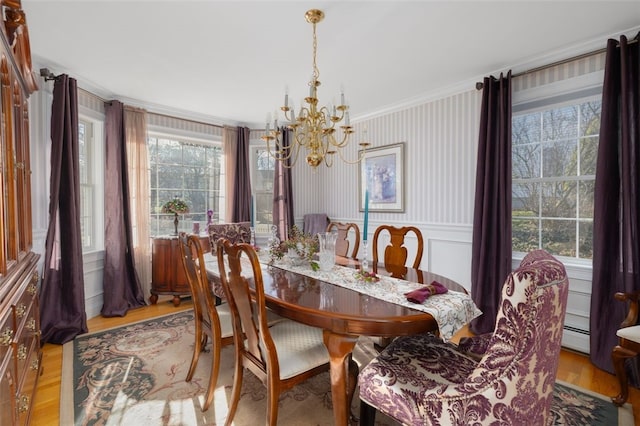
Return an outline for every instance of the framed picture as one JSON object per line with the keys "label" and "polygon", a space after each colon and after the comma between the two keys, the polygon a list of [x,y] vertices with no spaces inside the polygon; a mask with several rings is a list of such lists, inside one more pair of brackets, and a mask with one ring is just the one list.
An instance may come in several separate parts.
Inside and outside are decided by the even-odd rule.
{"label": "framed picture", "polygon": [[404,183],[405,179],[404,162],[404,142],[367,149],[360,163],[359,180],[359,211],[365,211],[365,192],[368,191],[368,210],[372,212],[404,212],[405,207],[404,196]]}

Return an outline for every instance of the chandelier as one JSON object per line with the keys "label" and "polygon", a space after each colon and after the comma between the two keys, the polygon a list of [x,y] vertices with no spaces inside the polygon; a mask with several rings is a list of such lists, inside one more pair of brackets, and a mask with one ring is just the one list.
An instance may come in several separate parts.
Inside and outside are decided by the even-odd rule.
{"label": "chandelier", "polygon": [[[345,103],[343,90],[340,96],[340,105],[318,107],[319,72],[316,61],[317,49],[316,24],[323,20],[324,14],[321,10],[311,9],[305,13],[305,20],[313,25],[313,71],[309,86],[309,96],[304,98],[304,103],[300,108],[297,117],[294,110],[294,106],[289,104],[288,93],[285,92],[284,105],[280,108],[284,114],[286,128],[291,130],[291,139],[288,145],[284,145],[282,139],[282,132],[278,126],[277,112],[274,118],[273,129],[270,128],[270,117],[267,118],[265,134],[262,138],[266,143],[269,154],[288,168],[293,167],[297,161],[300,149],[304,147],[307,151],[306,160],[307,164],[315,169],[319,165],[324,162],[327,167],[331,167],[336,152],[344,162],[350,164],[355,164],[363,158],[364,152],[369,143],[363,141],[359,144],[363,149],[355,160],[347,160],[341,150],[348,145],[350,135],[355,132],[350,124],[348,107]],[[337,136],[337,124],[343,135]]]}

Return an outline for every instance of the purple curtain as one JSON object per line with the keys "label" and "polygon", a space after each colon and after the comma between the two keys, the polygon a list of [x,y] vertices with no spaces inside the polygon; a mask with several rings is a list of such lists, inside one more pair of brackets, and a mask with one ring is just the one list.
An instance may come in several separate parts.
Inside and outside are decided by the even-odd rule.
{"label": "purple curtain", "polygon": [[251,219],[252,197],[251,193],[250,172],[249,147],[250,131],[248,127],[238,127],[237,132],[236,155],[236,170],[234,188],[233,210],[232,211],[231,222],[249,222]]}
{"label": "purple curtain", "polygon": [[492,77],[484,77],[477,162],[472,251],[471,292],[473,300],[483,313],[470,324],[471,330],[479,334],[493,331],[502,287],[505,279],[511,271],[512,252],[511,219],[512,174],[511,151],[511,70],[505,78],[501,73],[499,80]]}
{"label": "purple curtain", "polygon": [[[293,198],[291,161],[288,158],[284,163],[276,160],[274,178],[273,223],[277,227],[279,240],[284,240],[288,238],[288,230],[294,225]],[[282,132],[282,145],[286,147],[290,146],[291,140],[291,132],[283,127]]]}
{"label": "purple curtain", "polygon": [[76,336],[87,332],[84,289],[80,216],[80,204],[77,87],[76,80],[64,74],[57,77],[54,85],[51,124],[51,168],[50,185],[49,224],[47,232],[42,285],[40,291],[40,317],[43,342],[62,344],[71,340]]}
{"label": "purple curtain", "polygon": [[[590,319],[590,354],[593,364],[612,373],[611,351],[618,341],[616,333],[629,308],[612,297],[617,292],[628,292],[640,290],[640,193],[640,54],[640,32],[634,41],[628,42],[626,37],[622,36],[619,43],[612,39],[608,40],[603,89],[601,119],[594,199],[593,262],[593,274]],[[632,367],[630,381],[638,385],[637,364],[630,362],[627,367]]]}
{"label": "purple curtain", "polygon": [[105,237],[104,272],[103,282],[104,296],[102,315],[106,317],[119,316],[124,316],[129,309],[146,305],[138,276],[135,269],[134,250],[132,233],[125,134],[123,105],[118,100],[105,103],[106,148],[105,171]]}

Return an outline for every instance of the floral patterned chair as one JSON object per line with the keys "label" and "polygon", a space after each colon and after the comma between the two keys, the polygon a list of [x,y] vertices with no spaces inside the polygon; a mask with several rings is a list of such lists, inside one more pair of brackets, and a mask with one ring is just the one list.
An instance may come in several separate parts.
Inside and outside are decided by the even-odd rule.
{"label": "floral patterned chair", "polygon": [[[208,230],[211,253],[215,258],[217,255],[217,241],[222,238],[229,240],[232,244],[239,243],[251,243],[251,233],[250,222],[238,222],[236,223],[212,224],[208,225]],[[217,299],[217,301],[226,300],[226,297],[221,283],[219,279],[212,279],[213,292]]]}
{"label": "floral patterned chair", "polygon": [[238,222],[236,223],[210,224],[208,227],[209,238],[211,251],[214,256],[216,256],[217,246],[217,241],[221,238],[229,240],[232,244],[244,242],[245,243],[251,243],[251,233],[250,222]]}
{"label": "floral patterned chair", "polygon": [[443,341],[433,334],[399,337],[360,372],[361,425],[373,424],[376,409],[407,425],[465,425],[470,424],[495,425],[545,425],[551,421],[549,413],[557,369],[568,291],[568,281],[564,266],[544,250],[536,250],[527,254],[516,271],[510,274],[504,284],[494,332],[487,337],[481,336],[464,339],[459,346]]}

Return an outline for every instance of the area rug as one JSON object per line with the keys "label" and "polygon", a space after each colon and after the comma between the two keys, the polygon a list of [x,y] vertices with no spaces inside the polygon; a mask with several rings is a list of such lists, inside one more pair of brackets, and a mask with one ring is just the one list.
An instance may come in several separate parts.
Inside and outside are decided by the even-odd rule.
{"label": "area rug", "polygon": [[[211,352],[207,351],[201,355],[194,377],[190,383],[184,381],[190,363],[194,340],[192,311],[181,312],[95,333],[83,335],[64,345],[60,408],[60,425],[209,425],[224,424],[232,385],[233,359],[233,346],[222,349],[220,374],[212,405],[206,413],[201,411],[210,370]],[[612,404],[608,398],[565,383],[556,383],[552,412],[556,425],[576,426],[595,425],[633,425],[633,413],[629,403],[619,409]],[[329,374],[325,373],[306,381],[281,395],[278,419],[278,425],[333,425]],[[266,418],[266,389],[251,373],[245,372],[241,399],[233,424],[242,425],[262,424]],[[361,365],[367,363],[376,353],[369,338],[361,338],[354,352],[354,359]],[[397,425],[393,420],[379,414],[376,419],[376,425]],[[357,415],[359,402],[356,392],[351,411]]]}

